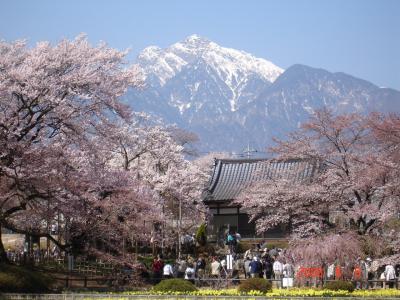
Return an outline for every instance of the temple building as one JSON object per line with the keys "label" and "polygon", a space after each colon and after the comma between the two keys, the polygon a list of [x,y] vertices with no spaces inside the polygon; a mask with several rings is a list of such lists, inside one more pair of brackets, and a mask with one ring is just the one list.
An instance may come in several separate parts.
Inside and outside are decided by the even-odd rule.
{"label": "temple building", "polygon": [[283,238],[288,230],[283,226],[275,228],[266,232],[261,235],[257,235],[254,222],[249,222],[249,217],[243,209],[233,203],[233,201],[242,191],[250,186],[254,182],[272,179],[286,178],[295,181],[302,181],[313,177],[316,170],[315,165],[307,161],[298,159],[280,161],[276,160],[260,159],[215,159],[214,166],[211,179],[208,186],[203,195],[203,201],[209,208],[212,216],[208,225],[209,240],[214,241],[223,240],[228,230],[238,232],[244,238]]}

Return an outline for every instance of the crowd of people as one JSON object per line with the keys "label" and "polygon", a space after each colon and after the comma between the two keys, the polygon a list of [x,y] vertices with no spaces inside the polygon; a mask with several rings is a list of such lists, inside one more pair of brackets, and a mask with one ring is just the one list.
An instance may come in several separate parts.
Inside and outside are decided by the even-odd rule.
{"label": "crowd of people", "polygon": [[[352,281],[357,289],[380,288],[400,288],[400,263],[383,265],[368,257],[364,259],[359,258],[355,261],[340,262],[336,260],[317,266],[303,266],[289,258],[282,249],[274,248],[270,249],[261,247],[259,244],[249,249],[243,254],[236,253],[238,243],[241,235],[235,234],[228,234],[225,242],[228,255],[208,256],[201,255],[195,258],[190,255],[173,261],[169,260],[165,262],[160,255],[155,257],[150,268],[143,268],[146,277],[151,277],[152,283],[156,283],[163,279],[172,278],[181,278],[197,284],[206,284],[206,281],[225,279],[235,284],[246,278],[264,278],[271,281],[275,287],[310,286],[320,286],[329,281],[339,280]],[[11,250],[7,249],[7,255],[10,262],[21,263],[29,261],[34,263],[63,258],[57,247],[48,249],[40,249],[34,246],[29,253],[27,246]]]}
{"label": "crowd of people", "polygon": [[301,266],[286,259],[281,249],[266,249],[251,249],[242,254],[231,254],[220,256],[205,257],[201,255],[196,259],[189,255],[184,259],[178,259],[174,262],[164,263],[163,259],[159,256],[154,259],[152,266],[153,282],[157,283],[164,278],[182,278],[198,284],[210,280],[223,278],[231,281],[235,284],[246,278],[264,278],[271,281],[275,287],[310,286],[321,286],[326,282],[336,280],[352,281],[357,289],[380,288],[400,288],[400,264],[393,265],[389,264],[381,266],[370,258],[363,259],[359,258],[351,264],[341,265],[337,260],[321,266]]}
{"label": "crowd of people", "polygon": [[25,247],[17,247],[14,249],[6,249],[6,254],[9,261],[14,263],[21,264],[25,263],[29,261],[37,264],[43,262],[49,261],[49,260],[53,261],[55,260],[62,259],[62,254],[57,247],[53,247],[48,249],[41,249],[35,246],[30,250]]}

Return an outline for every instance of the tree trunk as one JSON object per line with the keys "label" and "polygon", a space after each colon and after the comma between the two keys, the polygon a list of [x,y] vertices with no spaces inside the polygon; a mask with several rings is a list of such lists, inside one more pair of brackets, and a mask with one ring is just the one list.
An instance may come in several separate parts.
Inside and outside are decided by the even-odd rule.
{"label": "tree trunk", "polygon": [[361,217],[355,223],[357,227],[358,231],[358,232],[360,235],[364,235],[368,233],[368,232],[372,227],[372,226],[376,221],[376,219],[372,219],[367,222],[366,219],[367,218]]}
{"label": "tree trunk", "polygon": [[0,225],[0,262],[3,263],[9,263],[9,262],[6,251],[5,252],[4,246],[2,240],[2,233],[1,222]]}

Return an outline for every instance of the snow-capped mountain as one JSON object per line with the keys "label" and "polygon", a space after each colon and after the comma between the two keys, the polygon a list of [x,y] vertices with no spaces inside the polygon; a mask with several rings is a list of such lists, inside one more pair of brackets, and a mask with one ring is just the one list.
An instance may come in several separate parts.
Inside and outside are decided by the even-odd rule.
{"label": "snow-capped mountain", "polygon": [[245,52],[223,47],[209,40],[193,34],[184,40],[164,49],[155,46],[147,47],[139,54],[137,62],[142,68],[146,76],[147,89],[140,91],[129,91],[126,100],[134,109],[147,112],[162,118],[166,123],[174,123],[199,135],[201,142],[201,149],[208,151],[241,151],[249,142],[259,150],[263,150],[266,146],[271,145],[271,136],[281,136],[297,127],[308,118],[310,112],[325,105],[339,112],[357,111],[363,113],[371,111],[400,111],[400,92],[390,89],[380,88],[368,82],[343,73],[334,73],[301,65],[294,65],[285,71],[267,60],[255,57]]}
{"label": "snow-capped mountain", "polygon": [[[242,101],[242,94],[248,93],[248,86],[256,79],[262,81],[267,85],[273,82],[284,70],[266,60],[255,57],[245,52],[219,46],[215,43],[208,40],[197,35],[193,35],[180,42],[176,43],[165,49],[153,46],[145,48],[140,54],[138,58],[138,62],[143,69],[148,78],[148,82],[151,86],[160,88],[161,87],[167,88],[172,86],[168,83],[178,77],[182,80],[192,80],[185,83],[187,91],[191,94],[192,98],[182,97],[177,94],[172,94],[169,100],[169,104],[179,109],[182,113],[193,105],[197,105],[193,102],[194,96],[207,86],[211,80],[221,86],[221,91],[222,95],[229,103],[229,108],[232,112],[237,110]],[[200,73],[205,72],[210,75],[210,78],[188,78],[194,73]]]}

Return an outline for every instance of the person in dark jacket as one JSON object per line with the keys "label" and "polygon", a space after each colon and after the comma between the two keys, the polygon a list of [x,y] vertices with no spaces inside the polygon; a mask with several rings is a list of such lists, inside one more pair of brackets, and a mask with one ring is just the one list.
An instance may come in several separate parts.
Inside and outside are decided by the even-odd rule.
{"label": "person in dark jacket", "polygon": [[262,272],[262,265],[257,256],[254,256],[253,260],[250,264],[249,266],[250,270],[250,275],[252,278],[256,278],[260,277],[260,273]]}
{"label": "person in dark jacket", "polygon": [[203,256],[201,254],[196,262],[195,268],[196,276],[200,281],[201,283],[201,281],[204,277],[205,276],[206,262]]}
{"label": "person in dark jacket", "polygon": [[164,267],[164,263],[160,255],[159,255],[155,258],[154,258],[152,266],[153,276],[153,281],[155,284],[159,283],[162,277],[163,267]]}
{"label": "person in dark jacket", "polygon": [[264,258],[263,263],[263,267],[265,275],[265,278],[268,280],[272,280],[273,276],[273,262],[272,258],[268,255],[267,254]]}

